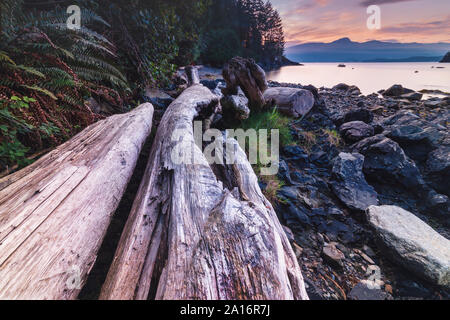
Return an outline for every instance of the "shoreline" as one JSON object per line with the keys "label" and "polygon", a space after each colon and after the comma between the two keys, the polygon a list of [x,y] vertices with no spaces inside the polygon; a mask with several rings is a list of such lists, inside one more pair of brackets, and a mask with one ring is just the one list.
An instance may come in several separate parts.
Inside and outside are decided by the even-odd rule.
{"label": "shoreline", "polygon": [[[374,232],[364,218],[364,214],[354,210],[336,196],[334,172],[335,159],[342,153],[353,154],[355,146],[345,140],[344,134],[340,129],[342,121],[356,120],[355,125],[372,128],[374,137],[367,140],[386,137],[388,143],[398,147],[397,155],[392,152],[375,154],[375,159],[384,157],[394,167],[409,166],[415,170],[402,177],[387,165],[381,176],[396,177],[393,181],[376,180],[376,176],[366,175],[368,184],[375,189],[380,205],[392,205],[403,208],[435,229],[446,238],[450,240],[450,230],[444,217],[437,215],[438,209],[431,209],[431,203],[425,194],[414,194],[413,186],[407,189],[395,179],[409,179],[414,182],[424,179],[431,183],[427,174],[426,163],[412,158],[422,159],[423,155],[415,153],[415,144],[426,148],[428,139],[438,131],[448,136],[449,128],[448,122],[450,98],[432,98],[421,100],[410,100],[399,97],[385,97],[378,93],[363,95],[357,86],[340,84],[330,88],[308,86],[292,83],[280,83],[268,80],[269,87],[288,87],[311,90],[316,98],[316,103],[311,112],[301,119],[292,119],[290,125],[295,144],[281,148],[280,171],[274,181],[259,181],[263,191],[274,183],[280,186],[276,193],[277,200],[274,207],[299,259],[308,293],[312,299],[357,299],[364,294],[370,294],[371,298],[379,300],[428,299],[450,299],[450,293],[447,289],[438,287],[408,271],[404,264],[392,261],[379,246]],[[374,290],[367,288],[367,272],[371,267],[380,269],[379,288]],[[422,130],[417,133],[399,132],[397,137],[389,132],[399,126],[413,126]],[[349,172],[343,176],[343,185],[337,189],[351,188],[351,178],[358,174]],[[216,72],[214,81],[209,84],[222,82],[220,75]],[[333,281],[319,275],[333,275]],[[437,144],[438,149],[448,147]],[[359,127],[355,127],[353,133],[358,132]],[[390,121],[399,122],[389,125]]]}

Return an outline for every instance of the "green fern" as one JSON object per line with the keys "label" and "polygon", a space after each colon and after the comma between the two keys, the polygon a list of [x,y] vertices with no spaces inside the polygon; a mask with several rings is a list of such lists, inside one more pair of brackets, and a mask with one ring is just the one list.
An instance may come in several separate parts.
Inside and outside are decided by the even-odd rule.
{"label": "green fern", "polygon": [[58,99],[53,93],[48,90],[47,89],[36,86],[22,85],[21,86],[28,89],[29,89],[33,91],[36,91],[40,93],[44,94],[48,96],[54,100],[58,100]]}

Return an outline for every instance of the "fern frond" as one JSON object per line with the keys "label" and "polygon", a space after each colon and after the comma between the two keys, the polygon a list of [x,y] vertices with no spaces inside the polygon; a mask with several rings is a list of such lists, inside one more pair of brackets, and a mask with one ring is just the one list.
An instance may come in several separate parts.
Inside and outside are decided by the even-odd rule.
{"label": "fern frond", "polygon": [[27,88],[27,89],[39,92],[44,94],[48,96],[54,100],[58,100],[58,99],[53,93],[48,90],[37,86],[21,85],[21,87]]}
{"label": "fern frond", "polygon": [[31,74],[37,76],[41,78],[46,78],[46,76],[45,75],[34,68],[25,66],[23,65],[17,65],[11,68],[14,69],[18,69],[23,71],[29,74]]}
{"label": "fern frond", "polygon": [[16,64],[9,56],[6,52],[2,51],[0,51],[0,62],[7,62],[12,65],[16,65]]}

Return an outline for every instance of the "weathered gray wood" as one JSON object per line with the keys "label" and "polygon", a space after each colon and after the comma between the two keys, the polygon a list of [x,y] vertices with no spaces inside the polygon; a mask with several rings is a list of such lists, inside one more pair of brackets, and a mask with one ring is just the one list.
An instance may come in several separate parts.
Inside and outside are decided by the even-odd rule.
{"label": "weathered gray wood", "polygon": [[126,114],[116,115],[95,123],[67,142],[24,169],[0,180],[0,299],[75,299],[95,262],[97,253],[113,214],[132,174],[142,146],[150,132],[153,112],[153,106],[147,103]]}
{"label": "weathered gray wood", "polygon": [[200,82],[199,74],[198,71],[197,67],[193,66],[188,66],[184,68],[187,76],[188,82],[188,86],[191,86],[195,84],[199,84]]}
{"label": "weathered gray wood", "polygon": [[[233,165],[209,165],[200,148],[194,143],[193,120],[199,116],[206,117],[217,108],[218,98],[202,85],[194,85],[183,92],[168,108],[162,119],[155,138],[147,167],[113,261],[100,295],[101,299],[307,299],[300,268],[289,242],[270,203],[264,197],[257,183],[257,179],[244,153],[234,139],[227,141],[237,149],[237,163]],[[179,129],[182,133],[180,138],[192,148],[192,158],[197,160],[194,164],[180,163],[173,160],[172,153],[179,141],[171,138]]]}
{"label": "weathered gray wood", "polygon": [[223,91],[223,95],[237,95],[238,91],[238,87],[240,87],[249,100],[251,110],[252,109],[259,109],[263,107],[265,102],[263,95],[268,86],[266,80],[264,70],[260,67],[251,59],[247,59],[239,57],[236,57],[232,59],[224,66],[222,74],[227,86]]}
{"label": "weathered gray wood", "polygon": [[277,106],[278,110],[283,113],[289,116],[296,117],[304,116],[310,112],[313,107],[315,102],[313,94],[310,91],[302,89],[285,87],[274,87],[267,89],[264,93],[264,98],[267,104],[273,106]]}

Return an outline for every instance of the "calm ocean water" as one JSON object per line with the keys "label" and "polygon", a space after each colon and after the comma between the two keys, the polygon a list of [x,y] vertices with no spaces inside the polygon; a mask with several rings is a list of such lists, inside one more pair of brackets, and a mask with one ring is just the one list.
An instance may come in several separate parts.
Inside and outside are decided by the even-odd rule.
{"label": "calm ocean water", "polygon": [[[389,87],[395,84],[400,84],[406,87],[417,91],[422,89],[435,90],[440,90],[444,92],[450,92],[450,64],[428,63],[345,63],[346,68],[338,68],[338,63],[307,63],[303,66],[289,66],[268,73],[268,79],[274,81],[292,83],[299,83],[303,85],[311,84],[317,87],[332,87],[339,83],[344,83],[358,86],[361,90],[363,94],[367,95]],[[444,67],[443,69],[437,67]]]}

